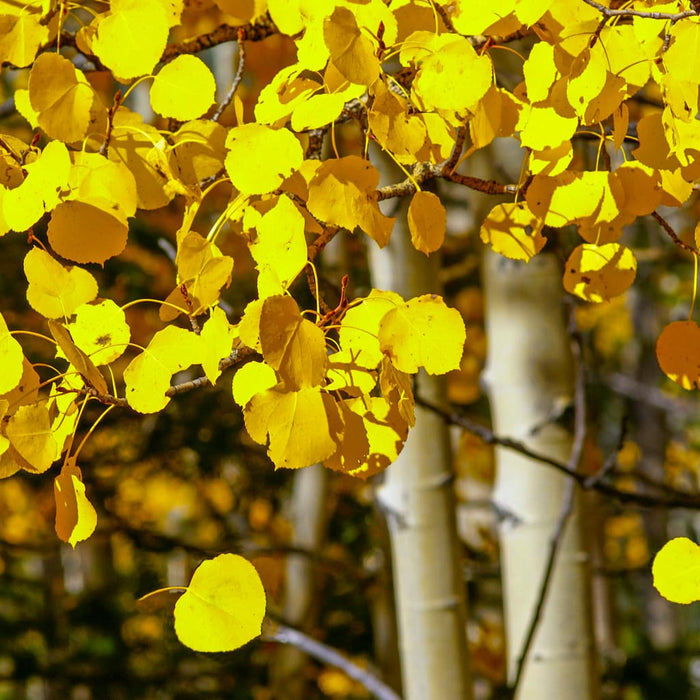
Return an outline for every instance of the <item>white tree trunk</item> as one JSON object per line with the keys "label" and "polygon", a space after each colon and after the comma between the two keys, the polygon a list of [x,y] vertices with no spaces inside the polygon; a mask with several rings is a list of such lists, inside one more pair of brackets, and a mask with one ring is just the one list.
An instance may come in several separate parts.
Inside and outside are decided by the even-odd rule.
{"label": "white tree trunk", "polygon": [[[563,316],[561,274],[555,256],[541,253],[526,264],[510,261],[489,251],[485,256],[484,275],[488,348],[486,377],[495,433],[521,440],[531,448],[563,462],[568,461],[573,443],[570,430],[550,419],[557,405],[572,398],[574,387],[570,347]],[[566,493],[568,478],[549,467],[499,447],[494,502],[501,515],[499,530],[507,638],[509,682],[513,681],[537,601],[551,543]],[[581,537],[581,522],[576,502],[560,544],[542,614],[518,688],[517,700],[541,700],[548,697],[570,700],[590,700],[598,697],[598,680],[591,629],[588,559]]]}
{"label": "white tree trunk", "polygon": [[[404,700],[469,700],[472,696],[466,640],[466,616],[465,587],[459,564],[452,468],[448,429],[438,415],[416,408],[416,423],[398,460],[385,472],[383,484],[377,489],[377,499],[387,513],[392,549]],[[429,260],[412,247],[406,230],[398,219],[389,247],[379,252],[373,245],[370,260],[374,287],[396,291],[405,298],[436,291],[438,263],[436,256]],[[444,381],[421,373],[418,378],[418,393],[433,403],[444,403]]]}

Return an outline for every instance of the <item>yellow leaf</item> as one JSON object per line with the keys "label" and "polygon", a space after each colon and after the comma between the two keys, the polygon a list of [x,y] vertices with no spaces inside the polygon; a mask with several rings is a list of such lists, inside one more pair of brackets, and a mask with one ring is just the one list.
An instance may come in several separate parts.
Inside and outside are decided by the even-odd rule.
{"label": "yellow leaf", "polygon": [[264,299],[255,299],[247,304],[242,318],[238,325],[239,337],[242,343],[246,346],[261,353],[259,330],[260,320]]}
{"label": "yellow leaf", "polygon": [[214,384],[220,375],[219,362],[231,354],[234,339],[237,334],[235,327],[230,325],[224,311],[219,307],[214,307],[211,312],[209,319],[203,325],[200,336],[202,340],[202,355],[201,364],[209,381]]}
{"label": "yellow leaf", "polygon": [[439,249],[443,244],[446,232],[446,211],[439,197],[431,192],[421,191],[415,193],[411,200],[407,215],[408,224],[411,235],[411,239],[414,247],[427,255]]}
{"label": "yellow leaf", "polygon": [[50,319],[48,323],[51,333],[63,353],[70,363],[86,382],[88,384],[100,393],[104,394],[108,393],[106,381],[90,359],[82,350],[75,345],[68,331],[58,323]]}
{"label": "yellow leaf", "polygon": [[292,113],[291,126],[293,130],[298,132],[309,129],[319,128],[333,122],[341,113],[347,98],[344,93],[319,93],[321,94],[310,95],[306,100],[301,100]]}
{"label": "yellow leaf", "polygon": [[653,585],[663,597],[672,602],[680,604],[689,604],[700,599],[700,547],[688,538],[679,537],[668,541],[656,555],[652,567]]}
{"label": "yellow leaf", "polygon": [[603,245],[583,244],[576,247],[567,260],[563,280],[564,287],[569,293],[574,294],[587,301],[597,302],[606,301],[625,292],[632,284],[636,275],[637,263],[632,251],[624,246],[616,243],[608,243]]}
{"label": "yellow leaf", "polygon": [[392,407],[396,407],[402,418],[410,428],[415,424],[415,399],[413,391],[411,375],[397,369],[385,355],[380,366],[380,386],[382,394]]}
{"label": "yellow leaf", "polygon": [[121,356],[125,351],[130,340],[130,329],[125,319],[124,311],[111,300],[107,299],[95,304],[86,303],[78,307],[75,312],[75,320],[68,328],[74,342],[90,359],[96,366],[109,364]]}
{"label": "yellow leaf", "polygon": [[166,394],[173,374],[201,361],[201,338],[194,333],[174,326],[168,326],[155,334],[143,352],[133,359],[124,371],[123,375],[126,388],[125,396],[130,406],[139,413],[154,413],[161,410],[169,403],[170,399]]}
{"label": "yellow leaf", "polygon": [[22,365],[22,375],[18,384],[11,390],[3,394],[1,398],[8,401],[10,406],[15,407],[34,403],[38,402],[39,398],[38,392],[40,385],[40,379],[32,364],[24,357]]}
{"label": "yellow leaf", "polygon": [[201,119],[184,123],[173,136],[174,147],[170,153],[170,159],[175,162],[171,167],[177,173],[180,180],[188,186],[198,186],[201,181],[215,175],[223,168],[225,156],[226,129],[216,122],[209,120]]}
{"label": "yellow leaf", "polygon": [[299,389],[321,385],[325,376],[327,365],[327,356],[324,333],[319,327],[302,316],[294,299],[288,296],[274,296],[265,299],[260,317],[259,333],[263,357],[267,363],[278,372],[287,389]]}
{"label": "yellow leaf", "polygon": [[[181,229],[178,233],[178,249],[176,260],[178,271],[177,279],[178,283],[166,300],[170,304],[180,307],[184,313],[198,315],[218,302],[221,289],[229,284],[234,261],[230,256],[223,256],[219,248],[195,231],[186,232]],[[177,312],[170,306],[163,305],[159,311],[161,320],[170,321],[177,317]],[[182,291],[182,284],[186,289],[186,298]]]}
{"label": "yellow leaf", "polygon": [[541,150],[545,148],[557,148],[565,141],[569,140],[574,133],[578,124],[578,119],[574,117],[563,117],[550,107],[532,107],[524,114],[520,137],[521,144],[534,150]]}
{"label": "yellow leaf", "polygon": [[156,0],[112,0],[109,14],[98,20],[97,33],[92,46],[93,50],[103,64],[112,71],[117,78],[124,82],[143,75],[150,74],[161,57],[168,39],[170,20],[162,4]]}
{"label": "yellow leaf", "polygon": [[338,436],[336,452],[322,463],[325,467],[348,474],[352,474],[357,470],[361,470],[366,467],[370,447],[366,429],[363,418],[366,408],[363,403],[355,404],[353,410],[348,400],[341,400],[336,404],[342,416],[342,434]]}
{"label": "yellow leaf", "polygon": [[32,12],[32,8],[26,8],[18,14],[0,14],[0,64],[7,62],[19,68],[27,67],[32,63],[40,46],[48,41],[49,35],[48,27],[41,23],[41,13]]}
{"label": "yellow leaf", "polygon": [[469,121],[469,127],[474,149],[482,148],[489,144],[497,137],[505,137],[512,136],[515,132],[522,104],[510,93],[503,89],[491,86],[483,98],[476,107],[473,118]]}
{"label": "yellow leaf", "polygon": [[24,270],[29,283],[27,291],[27,299],[32,308],[45,317],[52,319],[71,316],[80,305],[91,301],[96,297],[98,289],[96,280],[89,272],[77,267],[66,268],[41,248],[33,248],[26,255],[24,261]]}
{"label": "yellow leaf", "polygon": [[341,326],[339,332],[339,342],[344,352],[349,354],[351,361],[363,368],[372,369],[376,368],[381,361],[383,356],[378,337],[380,324],[384,316],[390,311],[403,305],[405,301],[397,294],[390,291],[381,291],[373,289],[368,296],[359,303],[354,303],[346,312],[341,321]]}
{"label": "yellow leaf", "polygon": [[255,118],[258,123],[265,124],[271,124],[286,121],[296,108],[300,106],[322,86],[318,79],[304,71],[304,66],[297,63],[282,69],[261,91],[255,109]]}
{"label": "yellow leaf", "polygon": [[202,562],[195,571],[186,592],[177,601],[174,612],[176,634],[182,643],[195,651],[206,652],[224,652],[239,648],[260,634],[266,608],[266,597],[260,578],[254,566],[242,557],[232,554],[221,554],[213,559]]}
{"label": "yellow leaf", "polygon": [[547,99],[553,85],[559,74],[554,57],[554,47],[549,43],[542,41],[534,44],[528,57],[523,66],[523,71],[528,101],[533,104]]}
{"label": "yellow leaf", "polygon": [[482,223],[480,231],[481,240],[485,243],[490,245],[494,251],[512,259],[528,261],[544,247],[546,240],[542,233],[543,222],[532,213],[524,202],[504,203],[496,205],[489,213]]}
{"label": "yellow leaf", "polygon": [[532,174],[540,174],[552,176],[558,175],[565,171],[570,164],[573,158],[573,149],[571,140],[566,140],[556,148],[547,148],[537,151],[531,150],[528,159],[528,165]]}
{"label": "yellow leaf", "polygon": [[62,468],[60,475],[54,479],[54,492],[56,507],[55,529],[58,536],[61,540],[68,543],[74,548],[77,542],[87,540],[95,529],[97,522],[97,515],[94,508],[87,498],[82,480],[82,473],[75,463],[74,458],[68,458]]}
{"label": "yellow leaf", "polygon": [[261,393],[276,386],[278,382],[274,369],[264,362],[251,361],[246,364],[237,370],[234,376],[232,384],[232,390],[233,398],[239,406],[245,407],[255,394]]}
{"label": "yellow leaf", "polygon": [[106,121],[106,110],[82,72],[77,70],[70,61],[57,53],[44,53],[37,57],[30,74],[28,86],[31,107],[36,112],[39,126],[52,138],[67,142],[81,141],[101,113]]}
{"label": "yellow leaf", "polygon": [[23,372],[23,365],[24,357],[22,347],[11,335],[2,314],[0,314],[0,367],[2,367],[0,374],[0,394],[4,394],[12,390],[20,383]]}
{"label": "yellow leaf", "polygon": [[253,396],[244,409],[245,426],[252,439],[261,444],[266,444],[269,435],[268,455],[277,468],[302,468],[326,459],[337,450],[338,435],[342,430],[340,414],[333,398],[316,386],[302,388],[298,391],[282,391],[278,388],[269,389]]}
{"label": "yellow leaf", "polygon": [[700,24],[696,18],[688,18],[684,21],[675,23],[669,27],[670,40],[667,50],[662,54],[663,62],[667,72],[672,75],[675,81],[688,81],[697,84],[697,74],[693,67],[700,58]]}
{"label": "yellow leaf", "polygon": [[454,37],[450,42],[427,57],[422,63],[412,85],[413,94],[421,101],[426,111],[437,110],[451,111],[462,114],[473,110],[492,84],[492,66],[490,58],[486,55],[478,56],[471,44],[465,37]]}
{"label": "yellow leaf", "polygon": [[[460,34],[469,35],[476,35],[493,33],[503,36],[516,30],[520,25],[513,15],[517,0],[491,0],[487,3],[482,2],[474,3],[467,0],[456,0],[455,15],[452,19],[454,27]],[[509,23],[504,25],[503,20]]]}
{"label": "yellow leaf", "polygon": [[659,365],[664,373],[672,380],[687,390],[696,387],[700,388],[700,328],[694,321],[676,321],[665,326],[658,338],[656,346],[656,353]]}
{"label": "yellow leaf", "polygon": [[162,116],[183,121],[196,119],[203,115],[213,104],[215,97],[216,85],[214,77],[207,65],[198,57],[190,55],[180,55],[162,68],[156,76],[151,87],[150,98],[153,110]]}
{"label": "yellow leaf", "polygon": [[307,248],[304,233],[304,219],[294,203],[287,196],[280,196],[273,208],[266,212],[255,225],[257,236],[249,248],[259,273],[258,280],[258,291],[260,299],[279,294],[283,294],[305,266],[307,261]]}
{"label": "yellow leaf", "polygon": [[[128,226],[125,220],[106,211],[90,203],[79,201],[66,201],[57,205],[52,213],[48,228],[48,237],[52,247],[61,257],[80,263],[96,263],[101,265],[108,259],[120,254],[126,246],[128,234]],[[99,230],[99,236],[94,235]]]}
{"label": "yellow leaf", "polygon": [[[328,384],[323,388],[329,392],[341,389],[348,394],[355,396],[362,394],[370,394],[374,388],[377,380],[376,373],[368,370],[356,363],[353,359],[353,353],[348,350],[342,350],[330,355],[327,373]],[[377,342],[377,352],[379,352],[378,341]]]}
{"label": "yellow leaf", "polygon": [[36,223],[44,213],[54,208],[60,201],[59,193],[68,186],[71,163],[66,145],[59,141],[50,141],[36,160],[23,166],[28,174],[22,183],[13,189],[5,191],[2,199],[3,215],[10,228],[16,231],[24,231]]}
{"label": "yellow leaf", "polygon": [[382,247],[388,243],[395,219],[383,215],[379,208],[376,191],[379,180],[379,173],[372,164],[356,156],[347,156],[342,158],[326,161],[319,167],[309,183],[308,209],[314,216],[328,223],[346,227],[351,231],[358,227],[364,231]]}
{"label": "yellow leaf", "polygon": [[458,311],[447,307],[440,296],[427,294],[410,300],[404,304],[389,311],[381,320],[378,336],[382,352],[388,356],[396,368],[409,374],[414,374],[421,366],[430,374],[443,374],[459,367],[465,340],[465,329],[463,320]]}
{"label": "yellow leaf", "polygon": [[603,49],[602,42],[599,41],[593,48],[587,48],[578,56],[574,59],[567,81],[566,92],[568,101],[578,116],[583,118],[591,102],[602,92],[606,85],[609,67],[607,50]]}
{"label": "yellow leaf", "polygon": [[378,78],[381,68],[379,60],[375,55],[376,50],[371,40],[362,32],[358,26],[353,13],[348,9],[341,7],[336,7],[331,15],[324,20],[323,33],[325,43],[329,50],[331,59],[338,70],[352,83],[370,85]]}
{"label": "yellow leaf", "polygon": [[22,461],[20,463],[23,468],[33,473],[42,473],[48,470],[58,456],[58,447],[52,432],[49,412],[45,402],[41,402],[18,407],[7,423],[5,433],[11,444]]}
{"label": "yellow leaf", "polygon": [[289,131],[285,129],[276,130],[264,125],[251,123],[232,128],[227,136],[226,145],[229,150],[225,160],[225,167],[233,185],[241,192],[247,194],[266,194],[278,188],[286,177],[301,166],[303,159],[303,150],[297,138]]}

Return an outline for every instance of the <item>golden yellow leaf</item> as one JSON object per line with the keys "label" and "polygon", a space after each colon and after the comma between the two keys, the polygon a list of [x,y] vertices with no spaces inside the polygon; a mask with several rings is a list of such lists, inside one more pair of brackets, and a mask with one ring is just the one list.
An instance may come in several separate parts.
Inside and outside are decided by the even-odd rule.
{"label": "golden yellow leaf", "polygon": [[163,207],[174,197],[174,192],[168,188],[168,178],[149,158],[150,153],[161,138],[155,127],[143,123],[142,117],[121,105],[114,115],[114,125],[108,153],[110,160],[124,164],[132,174],[137,188],[138,208],[150,210]]}
{"label": "golden yellow leaf", "polygon": [[412,89],[413,95],[420,100],[426,111],[436,110],[451,111],[462,115],[474,109],[492,84],[492,66],[490,58],[486,55],[479,56],[465,37],[452,37],[451,41],[424,59],[413,82]]}
{"label": "golden yellow leaf", "polygon": [[105,380],[90,358],[79,348],[75,344],[72,339],[68,330],[58,323],[50,319],[48,323],[50,331],[64,355],[75,370],[79,373],[86,383],[102,394],[108,393],[108,388]]}
{"label": "golden yellow leaf", "polygon": [[265,391],[272,388],[278,384],[278,380],[276,375],[274,369],[264,362],[251,361],[237,370],[234,376],[232,384],[232,390],[233,398],[239,406],[245,407],[254,395]]}
{"label": "golden yellow leaf", "polygon": [[170,153],[171,169],[177,173],[180,180],[188,186],[198,186],[201,181],[213,176],[223,169],[225,156],[226,129],[216,122],[210,120],[198,119],[183,124],[173,136],[174,146]]}
{"label": "golden yellow leaf", "polygon": [[193,332],[173,326],[168,326],[155,334],[143,352],[133,359],[124,371],[123,377],[126,387],[125,396],[130,406],[136,411],[142,413],[152,413],[162,410],[171,400],[166,394],[173,374],[201,361],[201,338]]}
{"label": "golden yellow leaf", "polygon": [[276,468],[302,468],[326,459],[336,451],[339,434],[342,430],[340,414],[333,398],[315,385],[295,391],[281,391],[278,387],[253,395],[244,410],[245,426],[251,438],[262,445],[269,439],[268,454]]}
{"label": "golden yellow leaf", "polygon": [[279,122],[285,122],[296,108],[304,103],[322,87],[320,80],[317,76],[309,75],[301,64],[297,63],[282,69],[261,91],[255,109],[255,118],[258,123],[283,125]]}
{"label": "golden yellow leaf", "polygon": [[566,261],[563,281],[564,287],[569,293],[574,294],[587,301],[597,302],[606,301],[625,292],[632,284],[636,275],[637,263],[633,253],[629,248],[617,243],[608,243],[600,246],[588,243],[577,246]]}
{"label": "golden yellow leaf", "polygon": [[294,299],[288,296],[274,296],[265,299],[261,311],[259,327],[260,342],[264,359],[270,366],[278,372],[287,389],[299,389],[321,385],[325,376],[328,361],[323,330],[302,316]]}
{"label": "golden yellow leaf", "polygon": [[411,200],[407,215],[408,224],[412,242],[414,247],[427,255],[439,249],[444,242],[446,231],[446,211],[439,197],[431,192],[420,191],[415,193]]}
{"label": "golden yellow leaf", "polygon": [[575,132],[578,122],[577,117],[563,117],[550,107],[532,107],[522,113],[520,141],[522,145],[537,150],[559,147],[563,142],[569,140]]}
{"label": "golden yellow leaf", "polygon": [[552,148],[548,148],[538,151],[531,150],[527,161],[530,171],[534,174],[540,174],[554,176],[561,174],[567,169],[573,158],[573,148],[571,140],[562,142],[559,147]]}
{"label": "golden yellow leaf", "polygon": [[54,319],[71,316],[80,305],[92,301],[97,295],[98,287],[95,278],[87,271],[77,267],[66,268],[41,248],[33,248],[26,255],[24,261],[24,271],[29,283],[27,291],[27,299],[31,307],[46,318]]}
{"label": "golden yellow leaf", "polygon": [[13,231],[23,231],[35,224],[44,213],[54,208],[60,201],[60,192],[67,188],[71,164],[66,145],[59,141],[50,141],[34,162],[25,164],[24,168],[28,174],[20,185],[4,192],[2,201],[3,213],[6,222]]}
{"label": "golden yellow leaf", "polygon": [[679,537],[668,541],[656,555],[652,567],[653,585],[663,597],[672,602],[680,604],[689,604],[700,599],[700,547],[690,539],[683,537]]}
{"label": "golden yellow leaf", "polygon": [[38,125],[52,138],[67,142],[82,141],[92,124],[97,121],[99,111],[106,119],[106,111],[84,74],[73,66],[72,62],[57,53],[44,53],[37,57],[30,74],[28,86],[31,107],[37,114]]}
{"label": "golden yellow leaf", "polygon": [[52,464],[59,456],[58,447],[52,432],[49,413],[45,401],[32,404],[20,406],[10,418],[6,426],[5,433],[15,451],[21,460],[20,464],[24,469],[33,473],[42,473],[48,470]]}
{"label": "golden yellow leaf", "polygon": [[470,134],[472,138],[473,148],[482,148],[489,144],[497,137],[506,137],[511,136],[515,133],[522,105],[512,94],[503,89],[491,86],[485,95],[479,102],[469,123]]}
{"label": "golden yellow leaf", "polygon": [[[74,200],[60,203],[53,210],[48,228],[48,235],[52,248],[62,257],[80,263],[96,263],[101,265],[108,259],[120,254],[126,246],[128,234],[128,226],[125,220],[87,202]],[[94,235],[99,230],[99,236]]]}
{"label": "golden yellow leaf", "polygon": [[94,532],[97,522],[97,515],[95,509],[87,498],[81,472],[75,463],[74,458],[68,458],[64,464],[59,475],[54,481],[54,492],[56,507],[55,529],[58,536],[61,540],[68,543],[74,548],[77,542],[87,540]]}
{"label": "golden yellow leaf", "polygon": [[22,347],[13,337],[10,333],[2,314],[0,314],[0,367],[2,367],[0,374],[0,395],[8,392],[15,388],[20,382],[23,372],[23,365],[24,357]]}
{"label": "golden yellow leaf", "polygon": [[331,15],[324,20],[323,33],[325,43],[329,50],[331,59],[338,70],[352,83],[370,85],[378,78],[381,68],[379,60],[376,56],[376,49],[372,41],[359,28],[354,15],[350,10],[343,7],[336,7]]}
{"label": "golden yellow leaf", "polygon": [[347,100],[345,93],[322,93],[309,95],[307,99],[299,101],[292,113],[291,124],[293,130],[298,132],[308,129],[319,128],[331,123],[340,115]]}
{"label": "golden yellow leaf", "polygon": [[514,11],[517,0],[492,0],[487,3],[483,2],[475,3],[465,0],[458,0],[455,4],[455,14],[452,20],[456,30],[461,34],[468,35],[474,35],[494,33],[503,36],[515,31],[520,26],[520,22],[514,17]]}
{"label": "golden yellow leaf", "polygon": [[10,406],[14,408],[18,406],[36,403],[39,399],[40,378],[30,362],[24,357],[22,365],[22,375],[18,384],[11,390],[3,394],[1,398],[8,401]]}
{"label": "golden yellow leaf", "polygon": [[325,222],[345,227],[352,231],[359,227],[382,247],[388,243],[395,219],[383,215],[378,205],[376,190],[379,180],[379,173],[371,163],[356,156],[347,156],[342,158],[326,161],[319,167],[309,183],[308,209],[315,216]]}
{"label": "golden yellow leaf", "polygon": [[[229,284],[234,261],[230,256],[223,256],[218,247],[196,232],[181,229],[178,233],[178,248],[176,263],[178,269],[177,280],[178,284],[167,298],[168,305],[163,305],[159,311],[161,320],[170,321],[177,317],[178,313],[170,305],[174,305],[182,309],[183,313],[198,315],[218,302],[221,289]],[[186,296],[181,292],[184,284]]]}
{"label": "golden yellow leaf", "polygon": [[656,353],[659,365],[664,373],[672,380],[687,390],[696,387],[700,388],[700,328],[694,321],[676,321],[665,326],[658,338],[656,346]]}
{"label": "golden yellow leaf", "polygon": [[480,231],[481,240],[492,247],[494,251],[512,259],[528,261],[544,247],[546,240],[542,233],[543,222],[530,211],[526,203],[521,201],[516,203],[504,203],[496,205],[489,213],[482,223]]}
{"label": "golden yellow leaf", "polygon": [[409,374],[414,374],[421,366],[430,374],[443,374],[459,367],[466,335],[464,323],[459,312],[446,306],[441,296],[427,294],[410,300],[404,304],[389,311],[381,320],[378,334],[381,351],[388,356],[396,368]]}
{"label": "golden yellow leaf", "polygon": [[231,354],[234,339],[237,334],[236,328],[230,325],[224,311],[219,307],[214,307],[211,311],[210,317],[203,325],[200,336],[202,340],[202,354],[201,365],[209,381],[214,384],[220,375],[219,362]]}
{"label": "golden yellow leaf", "polygon": [[291,132],[285,129],[273,129],[264,125],[250,123],[231,128],[227,136],[226,145],[229,150],[225,160],[225,167],[233,185],[241,192],[247,194],[266,194],[278,188],[286,177],[301,166],[303,159],[303,152],[300,142]]}
{"label": "golden yellow leaf", "polygon": [[92,45],[93,50],[103,64],[110,69],[117,78],[124,82],[143,75],[150,74],[159,60],[164,50],[168,39],[170,19],[162,3],[157,0],[112,0],[109,13],[98,20],[97,33]]}
{"label": "golden yellow leaf", "polygon": [[337,401],[337,407],[342,417],[342,433],[338,437],[336,451],[322,463],[328,468],[350,474],[365,467],[369,454],[370,447],[366,429],[363,418],[366,407],[362,403],[354,404],[355,411],[346,400]]}
{"label": "golden yellow leaf", "polygon": [[305,266],[307,261],[307,248],[304,233],[304,219],[295,204],[285,195],[279,197],[274,206],[262,216],[255,226],[257,234],[254,242],[249,247],[259,273],[258,280],[258,294],[261,299],[278,294],[283,294]]}
{"label": "golden yellow leaf", "polygon": [[384,356],[381,363],[379,375],[381,392],[385,399],[398,410],[399,414],[410,428],[415,424],[415,400],[412,383],[413,379],[410,375],[397,369],[392,363],[388,357]]}
{"label": "golden yellow leaf", "polygon": [[75,321],[68,326],[71,335],[74,342],[90,359],[97,366],[110,364],[124,353],[130,340],[130,329],[125,319],[124,311],[110,299],[106,299],[94,304],[88,303],[80,305],[75,311]]}
{"label": "golden yellow leaf", "polygon": [[523,72],[529,103],[534,104],[546,100],[554,83],[559,75],[554,56],[554,47],[549,43],[542,41],[534,44],[528,57],[523,65]]}
{"label": "golden yellow leaf", "polygon": [[362,394],[370,394],[376,385],[377,379],[376,373],[361,366],[354,361],[352,350],[342,350],[328,356],[329,363],[326,377],[328,382],[324,388],[329,392],[342,389],[347,394],[358,396]]}
{"label": "golden yellow leaf", "polygon": [[200,58],[190,55],[180,55],[161,69],[156,76],[151,87],[150,98],[153,110],[162,116],[183,121],[198,119],[211,107],[215,98],[216,84],[212,72]]}
{"label": "golden yellow leaf", "polygon": [[261,353],[259,329],[262,307],[265,300],[255,299],[247,304],[242,318],[238,325],[239,337],[241,341],[244,345]]}
{"label": "golden yellow leaf", "polygon": [[37,12],[32,12],[30,8],[22,8],[26,10],[16,14],[5,14],[5,7],[0,15],[0,64],[7,62],[19,68],[27,67],[32,63],[40,46],[48,41],[49,35],[48,27],[41,23],[41,14]]}
{"label": "golden yellow leaf", "polygon": [[380,322],[388,312],[403,305],[405,301],[395,292],[372,289],[368,296],[359,303],[354,303],[346,312],[341,321],[341,326],[339,332],[339,342],[344,352],[348,354],[352,362],[363,368],[374,369],[379,365],[383,356],[378,337]]}
{"label": "golden yellow leaf", "polygon": [[195,571],[186,592],[177,601],[174,612],[176,634],[182,643],[195,651],[206,652],[224,652],[239,648],[260,634],[266,608],[266,596],[259,576],[254,566],[244,558],[233,554],[221,554],[213,559],[202,562]]}

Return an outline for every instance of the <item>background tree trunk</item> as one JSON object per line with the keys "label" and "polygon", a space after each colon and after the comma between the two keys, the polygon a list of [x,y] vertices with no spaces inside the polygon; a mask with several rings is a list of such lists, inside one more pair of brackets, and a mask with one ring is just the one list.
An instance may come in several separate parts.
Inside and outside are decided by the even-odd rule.
{"label": "background tree trunk", "polygon": [[[384,474],[384,481],[377,490],[378,501],[387,514],[392,550],[404,696],[405,700],[468,700],[472,695],[466,640],[466,618],[465,587],[459,563],[452,464],[448,428],[438,415],[416,408],[416,423],[399,458]],[[436,255],[429,259],[412,247],[405,224],[405,216],[398,217],[389,246],[380,251],[371,245],[370,261],[373,281],[375,288],[396,291],[405,298],[436,291],[438,263]],[[439,405],[444,401],[444,380],[421,373],[416,380],[419,395]]]}
{"label": "background tree trunk", "polygon": [[[566,463],[572,450],[572,435],[568,429],[551,418],[555,406],[572,399],[574,388],[571,353],[562,310],[561,271],[554,255],[542,253],[526,264],[511,261],[488,251],[484,267],[485,309],[488,352],[486,376],[495,432],[523,441],[531,448]],[[552,539],[570,480],[563,474],[514,452],[498,448],[494,502],[501,516],[499,528],[507,640],[509,680],[512,684],[538,598]],[[587,700],[598,697],[598,675],[594,659],[589,590],[588,557],[582,542],[580,516],[576,503],[562,538],[541,617],[517,692],[518,700],[539,700],[543,698],[565,698],[569,700]]]}

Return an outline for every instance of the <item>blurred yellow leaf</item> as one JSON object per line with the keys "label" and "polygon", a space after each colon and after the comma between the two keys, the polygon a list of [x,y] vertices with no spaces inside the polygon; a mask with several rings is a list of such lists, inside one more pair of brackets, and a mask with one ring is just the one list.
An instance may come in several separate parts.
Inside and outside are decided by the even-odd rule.
{"label": "blurred yellow leaf", "polygon": [[54,492],[56,507],[55,529],[58,536],[61,540],[68,543],[74,548],[77,542],[87,540],[95,529],[97,522],[97,515],[94,508],[87,498],[81,472],[75,463],[74,458],[68,458],[64,464],[59,475],[54,481]]}
{"label": "blurred yellow leaf", "polygon": [[419,191],[414,194],[408,209],[407,218],[412,242],[415,248],[426,255],[439,249],[444,242],[446,231],[446,210],[439,197],[431,192]]}
{"label": "blurred yellow leaf", "polygon": [[671,380],[688,390],[694,387],[700,388],[700,328],[694,321],[676,321],[665,326],[658,338],[656,346],[657,359],[662,370]]}
{"label": "blurred yellow leaf", "polygon": [[0,374],[0,394],[4,394],[15,388],[20,382],[23,372],[23,363],[24,357],[22,347],[13,337],[10,333],[2,314],[0,314],[0,367],[2,367]]}
{"label": "blurred yellow leaf", "polygon": [[653,584],[660,594],[669,601],[681,604],[689,604],[700,599],[700,547],[688,538],[679,537],[668,541],[656,555],[652,566]]}
{"label": "blurred yellow leaf", "polygon": [[410,300],[404,304],[389,311],[381,320],[378,336],[382,352],[388,355],[391,361],[397,369],[410,374],[416,373],[419,367],[424,367],[429,374],[443,374],[459,367],[466,335],[463,319],[457,310],[447,307],[441,297],[434,295],[424,295]]}
{"label": "blurred yellow leaf", "polygon": [[71,316],[81,304],[92,301],[97,295],[98,289],[96,280],[89,272],[77,267],[66,268],[41,248],[32,248],[24,258],[24,270],[29,283],[27,291],[27,299],[32,308],[45,317],[52,319]]}
{"label": "blurred yellow leaf", "polygon": [[212,72],[200,58],[190,55],[180,55],[161,69],[156,76],[151,87],[150,98],[153,110],[162,116],[183,121],[197,119],[205,113],[214,102],[216,85]]}
{"label": "blurred yellow leaf", "polygon": [[177,601],[174,612],[176,634],[182,643],[195,651],[208,652],[224,652],[239,648],[260,634],[266,607],[266,596],[259,576],[254,566],[244,558],[233,554],[221,554],[213,559],[202,562],[195,571],[186,592]]}

